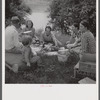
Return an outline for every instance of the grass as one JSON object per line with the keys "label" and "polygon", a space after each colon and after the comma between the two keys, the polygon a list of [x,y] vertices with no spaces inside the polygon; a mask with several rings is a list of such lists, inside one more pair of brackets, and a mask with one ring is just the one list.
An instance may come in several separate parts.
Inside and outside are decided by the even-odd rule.
{"label": "grass", "polygon": [[[77,62],[78,62],[78,57],[76,61],[74,60],[76,59],[72,59],[72,57],[70,58],[69,56],[69,60],[66,63],[58,62],[58,60],[56,56],[51,56],[53,57],[47,56],[41,56],[42,62],[41,60],[42,64],[41,62],[40,66],[31,66],[33,67],[26,70],[20,71],[18,72],[20,73],[15,74],[17,73],[14,73],[8,69],[6,68],[5,82],[8,83],[25,83],[32,84],[30,83],[34,84],[37,83],[39,84],[41,83],[60,84],[60,83],[65,84],[76,83],[79,81],[76,79],[72,79],[71,76],[73,76],[74,72],[74,67]],[[72,60],[70,60],[71,58]]]}

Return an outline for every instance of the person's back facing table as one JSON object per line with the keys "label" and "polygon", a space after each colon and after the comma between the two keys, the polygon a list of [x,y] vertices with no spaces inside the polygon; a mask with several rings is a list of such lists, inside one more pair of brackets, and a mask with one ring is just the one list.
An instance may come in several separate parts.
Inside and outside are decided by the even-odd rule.
{"label": "person's back facing table", "polygon": [[20,22],[18,17],[14,16],[15,17],[12,17],[11,21],[12,19],[12,24],[13,25],[6,27],[5,34],[5,48],[6,52],[20,53],[21,53],[22,42],[21,44],[19,41],[19,34]]}

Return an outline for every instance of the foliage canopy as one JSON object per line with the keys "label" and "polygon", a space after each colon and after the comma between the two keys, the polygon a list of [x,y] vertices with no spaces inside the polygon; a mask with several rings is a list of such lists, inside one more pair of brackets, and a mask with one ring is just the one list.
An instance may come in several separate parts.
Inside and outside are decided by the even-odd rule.
{"label": "foliage canopy", "polygon": [[31,9],[21,0],[5,0],[5,16],[6,20],[11,19],[12,16],[18,16],[21,20],[21,21],[25,20],[22,18],[26,16],[26,15],[31,13]]}
{"label": "foliage canopy", "polygon": [[90,31],[92,31],[95,36],[96,30],[96,0],[53,0],[49,8],[50,16],[51,18],[51,22],[54,23],[54,26],[58,26],[62,29],[64,29],[65,28],[64,23],[65,21],[68,25],[72,25],[75,22],[80,23],[80,21],[84,20],[82,19],[87,19],[89,21],[90,27]]}

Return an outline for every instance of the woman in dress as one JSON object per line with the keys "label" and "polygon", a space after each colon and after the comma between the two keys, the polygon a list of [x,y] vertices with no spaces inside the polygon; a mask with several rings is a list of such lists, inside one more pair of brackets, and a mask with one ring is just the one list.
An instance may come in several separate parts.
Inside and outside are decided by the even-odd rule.
{"label": "woman in dress", "polygon": [[88,53],[92,54],[96,53],[96,45],[94,35],[91,33],[89,29],[89,25],[87,21],[85,20],[83,21],[81,21],[80,25],[80,29],[82,33],[81,40],[82,49],[82,53]]}
{"label": "woman in dress", "polygon": [[94,36],[90,31],[89,28],[89,24],[87,20],[83,20],[82,22],[81,20],[80,27],[80,31],[82,32],[81,39],[81,51],[82,49],[81,53],[82,57],[81,55],[81,60],[84,61],[96,61],[96,44]]}
{"label": "woman in dress", "polygon": [[[19,36],[21,37],[26,35],[30,35],[32,37],[32,41],[34,41],[31,43],[35,43],[38,39],[39,40],[35,33],[35,28],[33,26],[33,22],[31,20],[27,20],[26,25],[26,26],[23,30],[21,35]],[[21,40],[21,39],[20,38],[20,40]]]}

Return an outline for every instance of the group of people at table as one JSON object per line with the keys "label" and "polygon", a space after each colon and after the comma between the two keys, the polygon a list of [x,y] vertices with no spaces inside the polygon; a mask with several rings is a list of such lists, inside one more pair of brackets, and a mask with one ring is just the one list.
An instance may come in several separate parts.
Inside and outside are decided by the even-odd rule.
{"label": "group of people at table", "polygon": [[[60,49],[58,48],[62,47],[62,43],[56,38],[52,31],[52,28],[50,26],[46,26],[45,31],[42,35],[42,40],[44,41],[39,41],[38,37],[36,36],[34,27],[33,26],[33,22],[31,20],[27,20],[26,23],[26,27],[23,29],[19,28],[21,27],[20,20],[17,16],[15,16],[11,18],[11,25],[7,26],[5,32],[5,52],[8,53],[14,53],[19,54],[17,53],[22,53],[22,62],[26,64],[26,65],[30,67],[32,63],[38,62],[40,59],[40,57],[32,52],[31,45],[38,43],[42,44],[42,47],[45,48],[44,45],[47,44],[52,44],[53,47]],[[75,23],[71,26],[71,36],[70,41],[67,41],[65,47],[66,48],[70,50],[78,45],[81,45],[81,48],[79,53],[80,55],[80,60],[92,61],[95,62],[96,60],[95,56],[96,54],[96,44],[94,36],[90,31],[89,28],[89,24],[87,20],[84,20],[79,23],[81,24]],[[71,43],[71,41],[74,37],[75,41],[74,43]]]}

